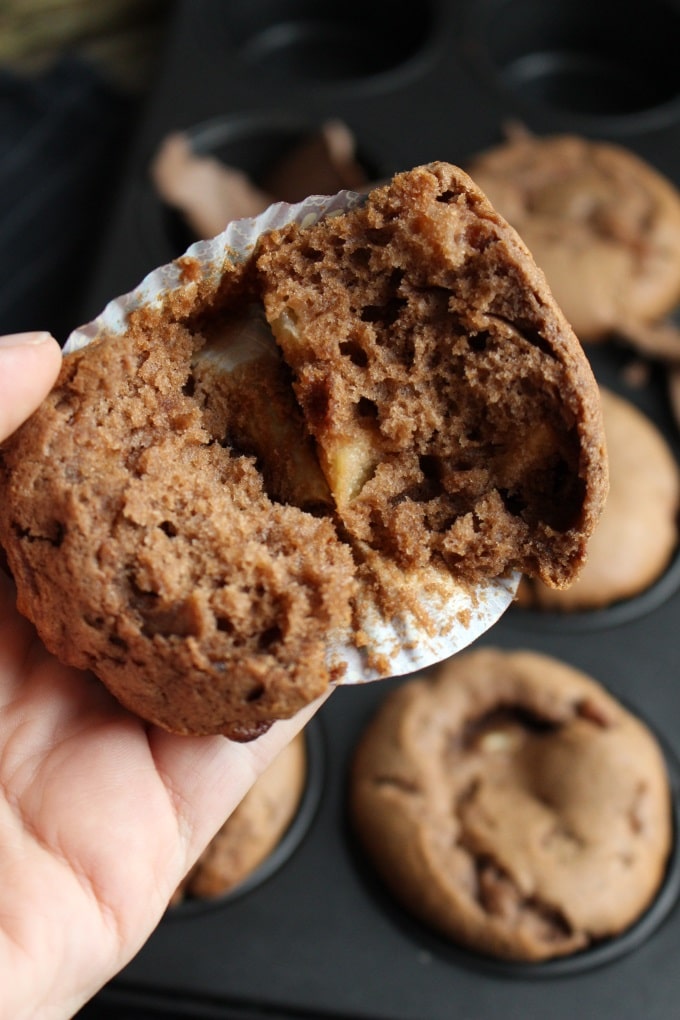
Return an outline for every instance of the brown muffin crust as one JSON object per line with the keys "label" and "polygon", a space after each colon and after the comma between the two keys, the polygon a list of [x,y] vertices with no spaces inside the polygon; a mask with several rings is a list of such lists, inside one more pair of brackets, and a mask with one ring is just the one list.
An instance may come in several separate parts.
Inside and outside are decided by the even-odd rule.
{"label": "brown muffin crust", "polygon": [[472,949],[501,958],[536,961],[569,954],[624,931],[646,908],[660,887],[672,838],[669,788],[662,754],[650,731],[591,678],[559,661],[536,653],[480,649],[453,657],[433,675],[408,681],[389,695],[361,737],[352,766],[350,798],[354,828],[373,865],[394,895],[411,913],[445,936]]}
{"label": "brown muffin crust", "polygon": [[[333,639],[365,641],[355,615],[358,600],[383,577],[414,577],[431,565],[468,585],[520,568],[558,586],[568,583],[578,570],[606,488],[606,465],[597,391],[585,357],[523,245],[461,170],[437,163],[402,175],[370,196],[365,207],[262,238],[254,257],[235,264],[228,251],[221,272],[205,276],[195,258],[178,259],[184,285],[128,316],[125,334],[104,336],[66,358],[58,383],[40,410],[0,451],[0,537],[17,584],[20,610],[35,622],[46,645],[66,663],[93,670],[124,705],[151,721],[180,734],[218,732],[248,740],[275,719],[290,716],[342,676],[343,663],[329,665],[325,655]],[[225,331],[253,304],[263,306],[278,332],[285,361],[264,355],[223,375],[214,360]],[[282,315],[294,313],[301,340],[294,349],[280,327]],[[388,614],[398,608],[404,587],[382,584],[393,591],[382,607]]]}

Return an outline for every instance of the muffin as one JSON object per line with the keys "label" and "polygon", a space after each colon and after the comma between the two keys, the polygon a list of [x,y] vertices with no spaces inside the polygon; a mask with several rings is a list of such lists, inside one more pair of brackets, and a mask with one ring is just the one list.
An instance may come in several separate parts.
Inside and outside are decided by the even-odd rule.
{"label": "muffin", "polygon": [[[1,447],[0,538],[17,585],[19,609],[34,622],[48,648],[67,664],[93,671],[125,707],[176,733],[223,733],[233,739],[251,739],[278,718],[289,717],[344,676],[346,666],[327,655],[337,636],[362,648],[369,640],[358,605],[370,596],[385,620],[421,594],[424,578],[463,586],[474,602],[476,583],[518,569],[560,587],[574,580],[605,497],[607,473],[599,395],[585,356],[524,246],[462,170],[437,162],[400,175],[359,204],[310,226],[294,224],[264,235],[249,258],[224,253],[218,272],[202,273],[198,255],[190,252],[171,267],[181,283],[140,307],[123,299],[124,331],[104,334],[66,356],[56,387],[35,415]],[[253,311],[267,318],[280,345],[249,343]]]}
{"label": "muffin", "polygon": [[518,593],[518,603],[554,611],[584,611],[600,609],[643,592],[659,578],[667,567],[678,545],[678,517],[680,510],[680,468],[665,438],[652,422],[628,400],[602,387],[601,396],[610,471],[610,490],[603,514],[589,543],[587,561],[578,578],[568,589],[556,591],[533,579],[522,579]]}
{"label": "muffin", "polygon": [[342,189],[363,190],[368,187],[368,179],[356,155],[356,142],[350,128],[341,121],[333,119],[325,121],[286,149],[257,181],[240,168],[223,163],[218,154],[193,149],[191,135],[175,131],[164,138],[150,165],[150,175],[159,196],[180,214],[196,238],[209,238],[220,232],[231,220],[259,214],[275,201],[297,202],[312,194],[332,194]]}
{"label": "muffin", "polygon": [[592,679],[559,660],[527,651],[480,649],[455,656],[430,676],[417,677],[401,685],[387,697],[361,737],[352,765],[350,804],[354,830],[375,871],[397,901],[432,930],[463,947],[498,958],[533,962],[570,954],[623,932],[650,905],[662,881],[672,839],[670,792],[663,756],[651,732]]}
{"label": "muffin", "polygon": [[300,733],[277,757],[259,777],[241,802],[219,830],[175,893],[172,903],[176,905],[185,899],[210,899],[225,895],[240,886],[273,852],[290,826],[297,812],[305,786],[307,761],[304,736]]}
{"label": "muffin", "polygon": [[466,168],[497,209],[518,231],[545,273],[556,300],[582,342],[596,342],[620,331],[625,335],[631,325],[653,323],[667,315],[680,299],[680,195],[675,186],[654,168],[624,147],[570,135],[539,137],[517,131],[505,142],[473,158]]}

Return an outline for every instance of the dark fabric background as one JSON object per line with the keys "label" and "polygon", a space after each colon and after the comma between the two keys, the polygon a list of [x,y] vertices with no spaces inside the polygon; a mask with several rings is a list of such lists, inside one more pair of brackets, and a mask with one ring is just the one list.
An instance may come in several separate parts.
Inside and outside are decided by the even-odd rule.
{"label": "dark fabric background", "polygon": [[41,76],[24,76],[0,69],[0,333],[47,328],[63,343],[71,329],[78,325],[78,306],[98,249],[105,235],[107,219],[136,114],[136,101],[107,82],[96,68],[75,55],[63,55]]}

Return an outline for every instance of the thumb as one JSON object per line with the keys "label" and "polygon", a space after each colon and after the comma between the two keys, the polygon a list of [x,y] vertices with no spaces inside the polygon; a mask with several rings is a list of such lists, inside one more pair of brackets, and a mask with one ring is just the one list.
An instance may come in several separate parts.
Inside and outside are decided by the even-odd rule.
{"label": "thumb", "polygon": [[7,437],[34,411],[50,390],[56,379],[61,363],[61,352],[57,342],[48,332],[30,332],[0,336],[0,441]]}

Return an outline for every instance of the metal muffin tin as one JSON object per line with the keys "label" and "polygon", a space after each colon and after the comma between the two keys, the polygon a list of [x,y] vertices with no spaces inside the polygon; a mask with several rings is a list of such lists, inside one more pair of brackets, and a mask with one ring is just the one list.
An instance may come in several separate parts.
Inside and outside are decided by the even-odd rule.
{"label": "metal muffin tin", "polygon": [[[257,177],[284,149],[328,117],[341,118],[355,131],[362,160],[375,179],[437,158],[463,165],[480,150],[501,141],[504,124],[518,120],[537,134],[570,132],[619,143],[638,153],[680,186],[680,0],[423,0],[412,9],[383,0],[187,0],[177,4],[161,72],[130,155],[124,184],[82,313],[89,320],[113,297],[130,289],[151,269],[180,254],[190,239],[175,216],[158,199],[148,177],[149,162],[168,131],[189,130],[196,148],[215,153]],[[566,959],[531,966],[494,962],[446,943],[408,916],[391,900],[362,857],[346,820],[346,786],[350,759],[363,726],[398,679],[335,692],[309,730],[311,785],[294,829],[275,856],[239,892],[220,901],[171,910],[133,962],[83,1011],[83,1016],[173,1016],[245,1018],[344,1018],[348,1020],[544,1020],[571,1020],[574,1015],[622,1020],[667,1020],[677,1014],[680,865],[676,846],[664,885],[651,909],[624,935]],[[676,629],[680,620],[680,555],[645,594],[602,611],[563,616],[513,608],[479,643],[541,651],[571,663],[596,678],[651,726],[666,752],[676,808],[680,794],[680,694]],[[623,347],[611,343],[586,348],[599,381],[633,401],[658,425],[680,457],[680,436],[669,410],[662,367],[653,364],[643,385],[632,386],[625,367],[637,357]]]}

